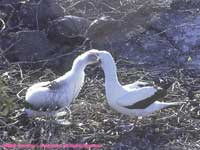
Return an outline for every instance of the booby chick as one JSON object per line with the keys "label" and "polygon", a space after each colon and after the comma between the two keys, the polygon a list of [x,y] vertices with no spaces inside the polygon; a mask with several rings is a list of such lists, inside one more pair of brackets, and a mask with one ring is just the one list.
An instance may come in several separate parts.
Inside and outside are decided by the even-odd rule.
{"label": "booby chick", "polygon": [[97,50],[90,50],[78,56],[74,61],[71,70],[66,73],[62,76],[52,81],[43,82],[37,83],[31,86],[27,91],[25,98],[26,101],[34,107],[37,108],[50,108],[55,110],[57,108],[55,107],[61,108],[69,106],[72,101],[77,97],[82,87],[84,82],[85,74],[84,69],[85,69],[87,65],[97,63],[99,59],[96,54]]}
{"label": "booby chick", "polygon": [[97,51],[99,58],[100,56],[101,65],[104,71],[105,77],[105,84],[106,96],[108,103],[112,108],[121,113],[132,117],[135,116],[146,116],[150,114],[163,108],[164,108],[175,105],[181,104],[183,103],[175,102],[169,102],[171,103],[157,101],[157,100],[166,95],[166,90],[161,88],[154,85],[152,86],[145,82],[136,81],[135,83],[122,86],[118,81],[116,64],[115,63],[112,56],[109,52],[105,51]]}

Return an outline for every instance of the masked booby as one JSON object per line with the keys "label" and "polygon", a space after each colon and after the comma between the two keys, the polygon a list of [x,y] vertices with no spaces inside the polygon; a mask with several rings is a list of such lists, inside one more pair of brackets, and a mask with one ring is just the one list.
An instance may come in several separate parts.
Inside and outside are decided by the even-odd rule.
{"label": "masked booby", "polygon": [[106,96],[108,103],[112,108],[121,113],[132,117],[135,116],[139,117],[138,116],[142,117],[143,116],[147,116],[152,113],[159,110],[170,106],[182,104],[181,102],[164,102],[156,101],[159,99],[163,97],[167,94],[165,89],[163,89],[154,85],[149,85],[149,83],[137,81],[131,84],[125,85],[121,85],[118,80],[117,74],[117,70],[116,65],[111,54],[109,52],[105,51],[98,51],[97,54],[99,56],[101,64],[102,67],[105,75],[105,84]]}

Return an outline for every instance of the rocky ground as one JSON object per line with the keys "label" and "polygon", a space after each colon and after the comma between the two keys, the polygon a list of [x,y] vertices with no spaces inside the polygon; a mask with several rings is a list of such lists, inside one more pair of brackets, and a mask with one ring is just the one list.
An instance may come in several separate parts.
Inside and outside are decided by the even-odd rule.
{"label": "rocky ground", "polygon": [[[200,78],[199,74],[200,70],[200,52],[199,48],[200,36],[200,15],[199,11],[200,5],[200,1],[196,0],[91,0],[64,0],[19,0],[15,1],[9,0],[0,0],[0,72],[1,76],[0,85],[0,96],[1,101],[0,110],[0,144],[5,143],[95,143],[102,144],[105,149],[123,150],[132,149],[199,149],[200,147]],[[153,81],[165,80],[173,83],[168,90],[168,95],[162,100],[167,101],[183,101],[187,103],[179,107],[166,109],[139,120],[134,129],[130,132],[123,127],[134,122],[134,120],[126,116],[122,116],[110,108],[105,100],[104,77],[102,70],[97,66],[91,66],[86,69],[87,76],[85,84],[78,98],[73,105],[71,105],[72,116],[66,116],[66,120],[70,122],[68,125],[60,125],[44,118],[29,119],[21,117],[17,117],[25,106],[24,99],[26,88],[32,84],[41,81],[52,80],[61,75],[69,69],[74,58],[81,53],[92,48],[107,50],[112,53],[117,63],[119,79],[123,83],[131,83],[137,79]]]}

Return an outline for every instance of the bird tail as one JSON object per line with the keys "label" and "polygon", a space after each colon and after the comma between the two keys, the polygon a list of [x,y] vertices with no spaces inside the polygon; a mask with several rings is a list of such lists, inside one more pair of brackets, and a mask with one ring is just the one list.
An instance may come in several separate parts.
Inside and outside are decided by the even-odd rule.
{"label": "bird tail", "polygon": [[156,101],[155,104],[156,104],[163,108],[168,108],[175,107],[179,106],[183,104],[186,104],[186,102],[162,102]]}
{"label": "bird tail", "polygon": [[155,79],[154,81],[156,85],[160,87],[164,90],[166,90],[170,88],[170,87],[173,83],[173,81],[166,79],[158,78],[160,79]]}

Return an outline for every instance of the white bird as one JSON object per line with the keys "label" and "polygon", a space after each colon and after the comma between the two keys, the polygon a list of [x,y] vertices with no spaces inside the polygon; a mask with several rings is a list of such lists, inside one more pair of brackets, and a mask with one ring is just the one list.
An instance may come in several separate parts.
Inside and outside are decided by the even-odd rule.
{"label": "white bird", "polygon": [[146,116],[150,114],[163,108],[164,108],[175,105],[182,104],[181,102],[169,102],[171,103],[157,101],[157,99],[165,96],[166,94],[166,90],[156,86],[150,86],[148,83],[144,82],[136,81],[136,82],[132,84],[124,85],[124,86],[119,83],[117,75],[117,70],[116,65],[111,54],[109,52],[105,51],[97,51],[98,55],[100,59],[102,68],[103,68],[105,76],[105,84],[106,96],[108,103],[112,108],[121,113],[132,117],[134,116],[139,117]]}
{"label": "white bird", "polygon": [[84,82],[85,74],[84,70],[86,66],[90,64],[97,63],[99,58],[97,56],[95,52],[98,50],[91,50],[82,54],[75,59],[72,66],[71,70],[66,73],[62,76],[52,81],[43,82],[37,83],[28,88],[25,98],[26,101],[34,107],[37,108],[50,108],[55,110],[57,108],[55,107],[61,108],[69,106],[73,100],[77,97],[82,87]]}

